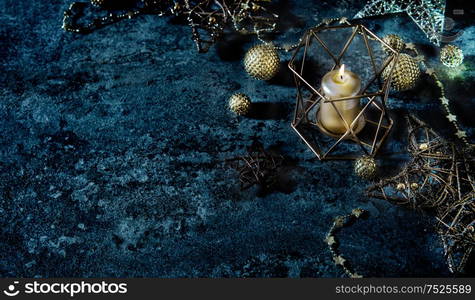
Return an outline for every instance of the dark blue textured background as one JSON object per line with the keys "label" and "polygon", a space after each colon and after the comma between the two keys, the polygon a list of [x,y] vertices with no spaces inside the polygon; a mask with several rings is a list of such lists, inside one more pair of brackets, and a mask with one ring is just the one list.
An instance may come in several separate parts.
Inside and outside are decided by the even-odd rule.
{"label": "dark blue textured background", "polygon": [[[318,162],[289,127],[295,96],[289,72],[283,68],[277,78],[267,83],[249,79],[240,63],[244,52],[256,41],[229,35],[206,54],[197,54],[188,28],[167,17],[147,16],[121,22],[87,35],[75,35],[61,30],[62,14],[71,0],[33,1],[1,0],[0,31],[1,56],[0,153],[0,275],[32,277],[84,276],[207,277],[277,276],[282,277],[343,277],[341,269],[335,266],[323,240],[335,216],[347,213],[358,206],[369,210],[370,216],[340,233],[341,250],[359,274],[366,276],[448,276],[441,244],[433,230],[433,219],[420,213],[402,209],[380,200],[368,199],[362,194],[369,183],[354,176],[351,162]],[[379,36],[396,33],[419,46],[435,66],[447,87],[452,108],[469,134],[473,137],[475,27],[468,16],[457,19],[457,27],[465,32],[455,43],[463,49],[466,57],[462,73],[451,72],[437,61],[438,51],[406,15],[378,17],[366,22]],[[236,173],[222,163],[226,159],[243,153],[255,135],[267,146],[279,149],[291,162],[291,173],[295,183],[287,190],[258,197],[256,189],[240,192]],[[385,175],[405,160],[390,153],[404,150],[404,124],[401,117],[408,109],[448,136],[452,133],[436,98],[428,91],[435,87],[421,84],[415,91],[391,95],[390,103],[396,121],[396,128],[379,161]],[[284,34],[279,37],[279,42],[292,42],[307,28],[330,16],[353,16],[364,3],[348,1],[281,1]],[[236,117],[226,109],[226,99],[234,92],[246,92],[267,113],[255,118]],[[282,53],[284,64],[290,57],[290,53]]]}

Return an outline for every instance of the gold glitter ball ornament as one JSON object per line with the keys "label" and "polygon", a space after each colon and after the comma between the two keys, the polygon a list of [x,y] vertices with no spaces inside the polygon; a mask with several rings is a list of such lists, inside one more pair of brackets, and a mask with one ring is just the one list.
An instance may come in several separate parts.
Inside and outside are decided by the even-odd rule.
{"label": "gold glitter ball ornament", "polygon": [[355,162],[354,167],[354,171],[356,175],[362,178],[367,179],[371,179],[375,177],[377,172],[377,165],[375,159],[369,156],[365,156],[358,158]]}
{"label": "gold glitter ball ornament", "polygon": [[229,99],[228,105],[230,110],[238,115],[244,115],[248,113],[250,108],[251,104],[250,98],[246,95],[241,93],[237,93],[232,95]]}
{"label": "gold glitter ball ornament", "polygon": [[[394,50],[397,52],[401,52],[405,47],[405,44],[403,40],[397,35],[393,34],[388,34],[390,35],[386,35],[383,39],[383,41],[387,44]],[[391,52],[389,48],[386,45],[382,44],[382,47],[384,51],[388,54],[391,54]]]}
{"label": "gold glitter ball ornament", "polygon": [[445,66],[450,67],[456,67],[462,64],[464,58],[463,51],[459,48],[457,46],[451,45],[446,45],[441,49],[440,58],[441,61]]}
{"label": "gold glitter ball ornament", "polygon": [[247,73],[254,78],[260,80],[268,80],[275,76],[278,73],[280,65],[280,59],[277,51],[272,44],[260,44],[255,46],[254,46],[248,50],[244,58],[244,66]]}
{"label": "gold glitter ball ornament", "polygon": [[[411,56],[405,53],[401,53],[395,66],[392,75],[391,85],[394,90],[399,91],[404,91],[413,88],[416,84],[420,76],[420,69],[418,64],[416,60]],[[386,80],[388,79],[392,68],[394,64],[395,60],[392,60],[389,64],[384,70],[382,74],[383,79]]]}

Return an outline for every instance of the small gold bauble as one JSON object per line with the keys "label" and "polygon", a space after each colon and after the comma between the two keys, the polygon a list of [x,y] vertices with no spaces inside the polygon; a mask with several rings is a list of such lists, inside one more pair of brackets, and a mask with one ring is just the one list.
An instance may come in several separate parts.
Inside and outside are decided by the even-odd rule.
{"label": "small gold bauble", "polygon": [[401,191],[402,190],[406,189],[406,185],[403,183],[398,183],[396,187],[396,189]]}
{"label": "small gold bauble", "polygon": [[[383,41],[387,44],[394,50],[397,52],[401,52],[405,47],[405,44],[403,40],[397,35],[393,34],[388,34],[390,35],[386,35],[383,39]],[[391,50],[385,45],[383,44],[382,48],[386,53],[391,54]]]}
{"label": "small gold bauble", "polygon": [[377,172],[377,166],[376,162],[374,158],[369,156],[365,156],[358,158],[355,162],[354,167],[354,171],[356,175],[365,179],[369,179],[374,178]]}
{"label": "small gold bauble", "polygon": [[[394,68],[392,75],[391,85],[394,90],[398,91],[404,91],[413,88],[419,78],[421,72],[418,64],[414,58],[407,54],[401,53],[399,55],[397,63]],[[388,79],[392,68],[394,64],[395,60],[392,60],[382,73],[382,76],[384,80]]]}
{"label": "small gold bauble", "polygon": [[208,18],[208,22],[211,24],[215,24],[217,20],[214,16],[212,16]]}
{"label": "small gold bauble", "polygon": [[419,188],[419,184],[414,182],[412,183],[411,183],[410,187],[412,188],[410,189],[417,190]]}
{"label": "small gold bauble", "polygon": [[429,145],[427,143],[423,143],[419,145],[419,150],[420,150],[424,151],[428,149]]}
{"label": "small gold bauble", "polygon": [[229,99],[228,106],[229,104],[229,109],[233,112],[239,115],[244,115],[248,113],[250,108],[251,104],[250,98],[246,95],[241,93],[237,93],[232,95]]}
{"label": "small gold bauble", "polygon": [[245,69],[248,74],[256,79],[261,80],[268,80],[275,76],[278,72],[280,65],[280,59],[277,51],[272,44],[261,44],[255,46],[248,50],[244,58],[244,65]]}
{"label": "small gold bauble", "polygon": [[446,66],[451,67],[456,67],[462,64],[464,58],[463,51],[459,48],[457,46],[451,45],[447,45],[442,48],[440,55],[440,59],[442,63]]}

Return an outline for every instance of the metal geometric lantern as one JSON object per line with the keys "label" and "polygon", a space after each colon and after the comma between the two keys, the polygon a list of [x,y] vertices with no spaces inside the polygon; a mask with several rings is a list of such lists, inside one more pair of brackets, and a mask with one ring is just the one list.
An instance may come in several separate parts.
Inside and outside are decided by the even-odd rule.
{"label": "metal geometric lantern", "polygon": [[[390,87],[392,72],[396,64],[392,64],[390,75],[384,81],[380,75],[391,62],[399,58],[400,54],[364,26],[360,25],[339,25],[331,26],[327,25],[310,29],[303,37],[300,44],[296,49],[288,65],[294,76],[297,92],[296,106],[293,120],[291,126],[305,143],[320,160],[335,159],[355,159],[363,155],[374,156],[383,143],[392,128],[393,122],[387,112],[386,103]],[[330,98],[325,96],[320,86],[320,80],[324,73],[338,69],[342,63],[359,67],[359,73],[363,78],[360,92],[355,96],[336,98]],[[347,131],[342,134],[335,134],[326,130],[319,121],[317,116],[321,103],[331,103],[345,127]],[[347,122],[335,104],[339,101],[355,99],[360,99],[361,110],[351,124]],[[338,44],[342,44],[341,49],[332,49]],[[326,42],[324,37],[329,37],[330,41]],[[384,53],[383,48],[390,54]]]}

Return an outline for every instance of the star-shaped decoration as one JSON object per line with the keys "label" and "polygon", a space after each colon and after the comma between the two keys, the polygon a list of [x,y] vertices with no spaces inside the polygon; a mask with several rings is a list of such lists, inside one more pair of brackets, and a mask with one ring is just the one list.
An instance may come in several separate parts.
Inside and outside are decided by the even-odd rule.
{"label": "star-shaped decoration", "polygon": [[468,137],[467,136],[465,131],[463,131],[460,130],[456,132],[456,135],[460,138]]}
{"label": "star-shaped decoration", "polygon": [[325,240],[326,243],[330,246],[331,246],[336,243],[336,241],[334,237],[332,236],[328,236]]}
{"label": "star-shaped decoration", "polygon": [[357,218],[361,217],[365,212],[364,210],[360,208],[357,208],[352,210],[352,215],[353,215]]}
{"label": "star-shaped decoration", "polygon": [[446,0],[370,0],[361,11],[356,14],[354,18],[360,18],[404,12],[408,14],[409,16],[419,27],[426,35],[432,43],[440,47],[444,27]]}
{"label": "star-shaped decoration", "polygon": [[334,223],[334,224],[336,228],[340,228],[344,226],[346,218],[342,216],[339,216],[335,218]]}
{"label": "star-shaped decoration", "polygon": [[452,114],[448,114],[447,117],[448,120],[452,122],[456,121],[456,116]]}
{"label": "star-shaped decoration", "polygon": [[440,99],[443,105],[448,105],[449,103],[449,99],[448,99],[445,97],[441,97]]}
{"label": "star-shaped decoration", "polygon": [[348,20],[348,18],[344,17],[343,17],[339,19],[339,24],[348,24],[348,25],[350,24]]}
{"label": "star-shaped decoration", "polygon": [[425,57],[423,55],[419,55],[413,58],[418,62],[424,61],[425,59]]}
{"label": "star-shaped decoration", "polygon": [[406,43],[405,47],[409,50],[415,50],[417,49],[415,44],[413,43]]}
{"label": "star-shaped decoration", "polygon": [[432,68],[427,68],[426,73],[431,76],[434,74],[435,74],[435,70]]}
{"label": "star-shaped decoration", "polygon": [[326,18],[322,20],[322,23],[326,24],[324,25],[329,25],[332,21],[332,19],[330,18]]}
{"label": "star-shaped decoration", "polygon": [[346,258],[345,260],[340,254],[339,256],[335,256],[334,259],[335,264],[338,265],[342,265],[346,262]]}

